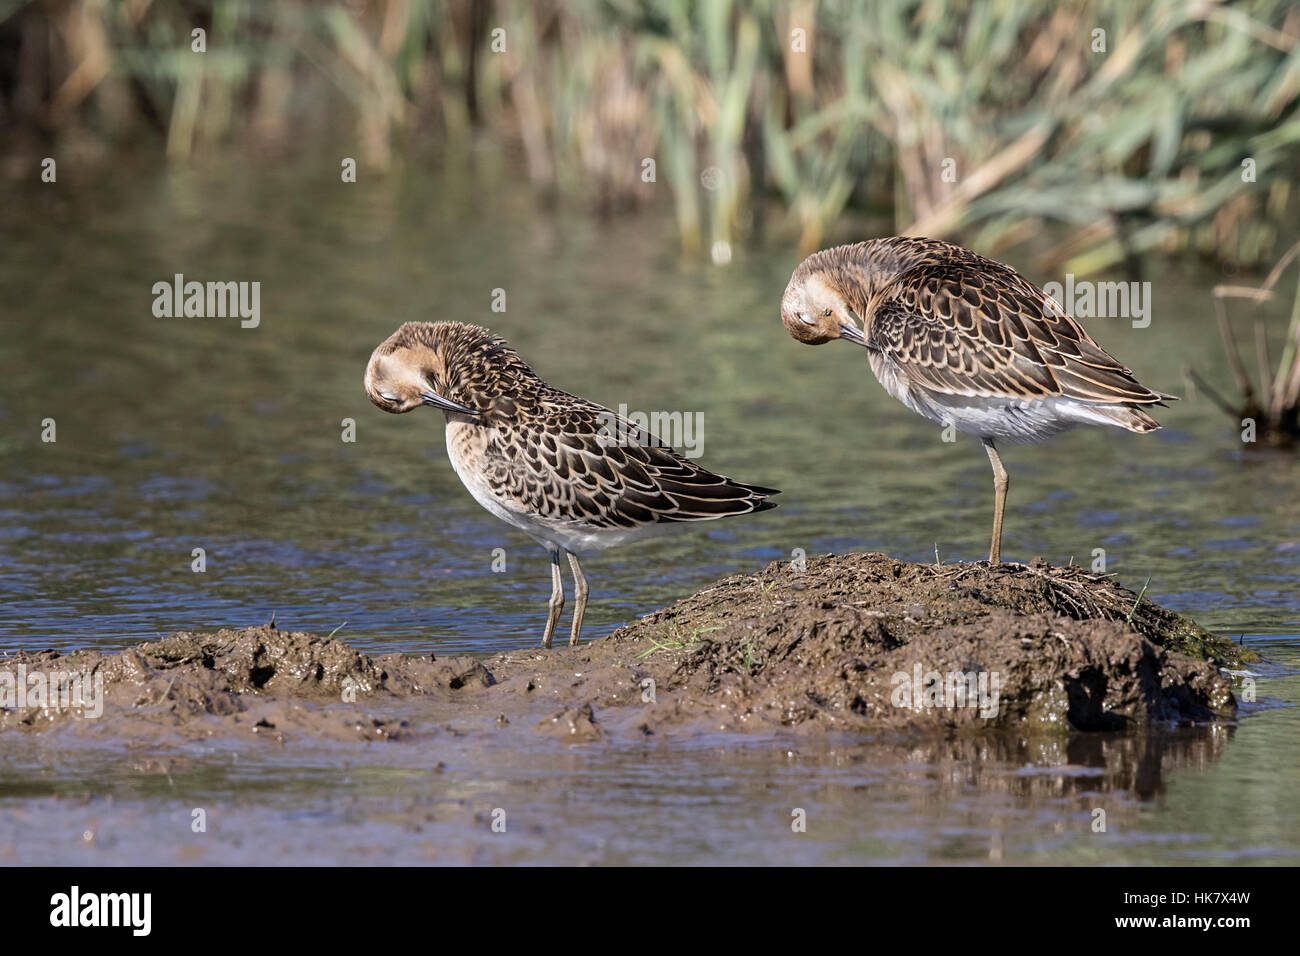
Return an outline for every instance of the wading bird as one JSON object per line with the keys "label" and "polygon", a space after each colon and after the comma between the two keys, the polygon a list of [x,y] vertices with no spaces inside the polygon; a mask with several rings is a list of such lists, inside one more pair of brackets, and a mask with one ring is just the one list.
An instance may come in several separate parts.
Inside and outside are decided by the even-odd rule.
{"label": "wading bird", "polygon": [[795,340],[816,346],[839,338],[865,348],[871,369],[886,391],[920,416],[981,438],[993,469],[995,497],[989,562],[999,562],[1003,518],[1009,479],[994,445],[998,438],[1021,444],[1044,440],[1080,423],[1114,426],[1145,435],[1161,427],[1143,409],[1174,398],[1141,386],[1128,369],[1106,352],[1051,297],[1008,266],[943,241],[914,237],[891,237],[828,249],[809,256],[794,272],[782,298],[781,321]]}
{"label": "wading bird", "polygon": [[542,646],[549,647],[565,600],[559,558],[566,552],[573,572],[576,601],[569,644],[577,643],[589,591],[577,557],[636,540],[681,524],[762,511],[776,506],[767,499],[777,490],[743,484],[705,470],[608,409],[555,388],[542,381],[504,340],[483,327],[451,322],[405,324],[373,351],[364,376],[368,398],[384,412],[403,413],[427,406],[443,411],[446,421],[446,446],[453,469],[474,498],[490,513],[528,535],[549,551],[552,568],[552,592]]}

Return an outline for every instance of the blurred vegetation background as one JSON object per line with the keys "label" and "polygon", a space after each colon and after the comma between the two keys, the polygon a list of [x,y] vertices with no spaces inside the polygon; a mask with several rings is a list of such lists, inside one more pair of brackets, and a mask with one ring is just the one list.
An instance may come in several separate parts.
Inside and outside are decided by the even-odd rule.
{"label": "blurred vegetation background", "polygon": [[[327,144],[357,158],[363,174],[437,161],[438,152],[471,152],[487,143],[512,152],[541,197],[614,215],[669,204],[684,252],[724,262],[732,248],[775,230],[805,253],[823,245],[844,216],[878,219],[880,230],[956,238],[988,254],[1029,241],[1039,269],[1084,274],[1121,264],[1136,272],[1143,252],[1191,253],[1250,268],[1272,264],[1286,247],[1300,168],[1300,7],[1289,0],[1038,3],[1019,0],[826,0],[694,0],[284,0],[0,0],[0,153],[9,179],[36,178],[43,155],[77,156],[77,162],[117,162],[124,150],[155,152],[178,164],[248,155],[319,157]],[[193,51],[195,28],[204,30],[205,53]]]}

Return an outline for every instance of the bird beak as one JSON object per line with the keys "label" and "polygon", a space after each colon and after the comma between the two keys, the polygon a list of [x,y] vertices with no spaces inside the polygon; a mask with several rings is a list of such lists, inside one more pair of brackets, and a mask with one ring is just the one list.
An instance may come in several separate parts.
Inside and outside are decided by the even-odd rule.
{"label": "bird beak", "polygon": [[843,323],[839,326],[840,338],[860,346],[869,347],[864,332],[855,325],[851,323]]}
{"label": "bird beak", "polygon": [[444,411],[458,413],[473,416],[479,416],[480,412],[449,400],[431,391],[419,393],[423,404],[427,406],[438,408]]}

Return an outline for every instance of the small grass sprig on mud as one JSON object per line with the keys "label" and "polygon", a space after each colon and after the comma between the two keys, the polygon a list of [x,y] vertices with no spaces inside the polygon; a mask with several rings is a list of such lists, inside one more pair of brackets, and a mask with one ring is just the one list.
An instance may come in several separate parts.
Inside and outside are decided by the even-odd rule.
{"label": "small grass sprig on mud", "polygon": [[757,584],[762,605],[761,617],[775,609],[776,605],[773,598],[773,592],[778,582],[774,580],[764,584]]}
{"label": "small grass sprig on mud", "polygon": [[1149,575],[1137,597],[1126,619],[1126,625],[1131,625],[1133,616],[1149,585],[1152,576]]}
{"label": "small grass sprig on mud", "polygon": [[670,625],[672,635],[671,639],[661,642],[652,637],[648,638],[653,646],[637,655],[638,660],[646,657],[658,650],[671,651],[688,650],[701,642],[699,635],[713,631],[722,630],[721,626],[701,627],[694,629],[688,638],[682,639],[675,622]]}

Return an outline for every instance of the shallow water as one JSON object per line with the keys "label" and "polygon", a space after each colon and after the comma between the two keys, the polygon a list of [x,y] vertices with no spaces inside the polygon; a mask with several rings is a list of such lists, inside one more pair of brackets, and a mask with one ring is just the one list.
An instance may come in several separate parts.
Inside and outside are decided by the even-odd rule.
{"label": "shallow water", "polygon": [[[257,624],[331,632],[364,649],[488,653],[536,641],[550,588],[546,554],[477,507],[445,463],[440,415],[384,416],[359,386],[368,353],[402,321],[452,319],[490,324],[553,384],[616,408],[702,414],[705,466],[783,491],[779,509],[610,552],[584,563],[593,588],[585,632],[591,638],[728,574],[793,554],[870,548],[917,560],[980,558],[987,550],[992,485],[985,455],[971,438],[952,442],[883,393],[851,346],[798,347],[781,328],[775,308],[794,261],[787,245],[741,254],[726,270],[682,264],[666,224],[651,217],[596,224],[581,210],[547,213],[489,168],[444,189],[442,177],[408,176],[352,186],[247,166],[219,172],[130,171],[38,189],[5,184],[0,210],[4,377],[0,381],[0,649],[124,645],[174,630]],[[783,744],[773,740],[507,752],[457,765],[455,749],[216,748],[169,775],[138,769],[122,755],[7,741],[0,800],[0,860],[29,847],[24,820],[76,835],[61,859],[172,860],[185,844],[160,835],[159,822],[198,800],[226,807],[235,835],[197,850],[225,861],[279,859],[266,849],[330,820],[332,841],[293,859],[334,860],[378,846],[394,860],[418,858],[424,845],[455,859],[742,862],[892,860],[1096,861],[1293,859],[1300,850],[1300,812],[1281,798],[1299,783],[1294,671],[1300,620],[1300,469],[1296,457],[1243,444],[1233,424],[1202,397],[1159,410],[1164,429],[1149,438],[1085,428],[1038,447],[1003,450],[1013,480],[1003,556],[1092,563],[1098,548],[1125,583],[1219,631],[1263,643],[1275,705],[1250,709],[1238,727],[1144,742],[1156,789],[1106,788],[1121,810],[1123,839],[1097,840],[1086,824],[1091,742],[1081,756],[920,750],[857,742]],[[1151,327],[1108,318],[1086,324],[1151,387],[1184,395],[1187,365],[1227,383],[1207,290],[1224,276],[1153,263]],[[195,280],[261,281],[261,325],[242,330],[237,319],[154,318],[152,285],[178,273]],[[541,829],[507,849],[472,835],[456,810],[419,840],[399,839],[425,801],[436,815],[448,791],[536,805]],[[743,808],[815,805],[826,827],[790,845],[787,825]],[[99,838],[79,843],[91,817],[102,821]],[[40,441],[44,418],[55,419],[57,442]],[[191,571],[193,548],[205,549],[206,572]],[[506,312],[492,312],[494,289],[506,290]],[[356,420],[356,442],[340,440],[347,419]]]}
{"label": "shallow water", "polygon": [[[902,738],[874,740],[720,735],[567,745],[541,736],[525,746],[443,728],[418,741],[353,745],[292,742],[282,747],[263,739],[182,745],[158,759],[126,746],[106,750],[24,733],[2,742],[7,756],[0,768],[0,864],[345,863],[773,864],[952,863],[1069,864],[1300,864],[1300,818],[1293,795],[1300,782],[1300,755],[1292,745],[1300,729],[1300,646],[1289,642],[1261,646],[1273,663],[1257,666],[1260,704],[1246,706],[1237,725],[1028,741],[999,735],[961,743]],[[202,811],[206,831],[193,832],[196,809]],[[803,833],[791,829],[799,810],[807,824]]]}

